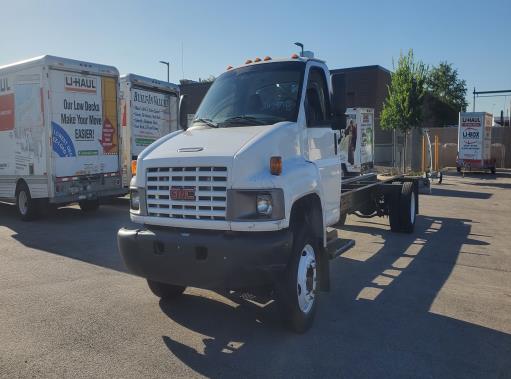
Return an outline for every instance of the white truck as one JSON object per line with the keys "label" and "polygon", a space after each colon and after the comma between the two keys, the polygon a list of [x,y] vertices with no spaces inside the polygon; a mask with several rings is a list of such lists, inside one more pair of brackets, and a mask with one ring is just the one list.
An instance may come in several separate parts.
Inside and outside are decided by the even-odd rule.
{"label": "white truck", "polygon": [[484,112],[459,112],[458,140],[458,144],[457,171],[477,169],[475,170],[489,170],[493,175],[496,171],[496,159],[491,157],[491,145],[493,117],[491,114]]}
{"label": "white truck", "polygon": [[39,215],[41,210],[49,203],[62,205],[78,201],[82,209],[87,211],[98,209],[100,197],[114,196],[122,193],[118,148],[118,71],[114,67],[56,57],[48,55],[5,66],[0,67],[0,198],[9,201],[15,201],[19,214],[23,220],[30,220]]}
{"label": "white truck", "polygon": [[227,289],[274,296],[282,307],[282,314],[294,331],[303,332],[311,325],[318,302],[317,290],[328,291],[330,284],[329,261],[352,246],[354,241],[338,238],[337,229],[347,213],[361,213],[364,217],[389,215],[392,231],[412,232],[418,210],[417,180],[401,176],[379,181],[374,173],[358,176],[342,182],[338,149],[339,132],[332,129],[330,106],[332,95],[331,80],[327,66],[321,60],[294,55],[289,59],[256,59],[236,68],[230,68],[217,78],[200,105],[191,128],[170,134],[153,143],[138,156],[137,173],[130,186],[131,220],[141,225],[136,228],[121,228],[118,233],[118,246],[127,268],[133,273],[146,278],[153,293],[161,298],[172,298],[181,295],[186,286],[210,289]]}
{"label": "white truck", "polygon": [[341,132],[342,137],[339,146],[339,153],[344,176],[354,175],[358,175],[373,169],[374,165],[374,109],[357,107],[359,108],[348,108],[345,113],[346,117],[346,127]]}
{"label": "white truck", "polygon": [[178,121],[179,89],[178,85],[134,74],[127,74],[120,77],[121,132],[121,162],[123,182],[123,187],[128,187],[132,177],[131,164],[145,148],[158,139],[179,128]]}

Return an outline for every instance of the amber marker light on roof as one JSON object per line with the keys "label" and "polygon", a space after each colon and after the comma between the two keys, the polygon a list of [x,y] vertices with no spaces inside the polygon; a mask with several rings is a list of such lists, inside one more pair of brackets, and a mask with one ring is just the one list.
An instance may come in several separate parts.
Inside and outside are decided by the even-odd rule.
{"label": "amber marker light on roof", "polygon": [[248,59],[245,61],[245,64],[251,64],[252,62],[252,60]]}
{"label": "amber marker light on roof", "polygon": [[262,60],[258,57],[254,59],[254,63],[255,61],[256,63],[261,61]]}
{"label": "amber marker light on roof", "polygon": [[270,158],[270,171],[272,175],[280,175],[282,172],[282,158],[279,156],[274,156]]}
{"label": "amber marker light on roof", "polygon": [[229,64],[226,68],[227,71],[232,69],[234,67],[230,65]]}
{"label": "amber marker light on roof", "polygon": [[265,56],[264,59],[264,61],[270,61],[272,58],[268,56]]}
{"label": "amber marker light on roof", "polygon": [[291,58],[294,59],[298,59],[299,58],[298,54],[295,53],[291,55]]}

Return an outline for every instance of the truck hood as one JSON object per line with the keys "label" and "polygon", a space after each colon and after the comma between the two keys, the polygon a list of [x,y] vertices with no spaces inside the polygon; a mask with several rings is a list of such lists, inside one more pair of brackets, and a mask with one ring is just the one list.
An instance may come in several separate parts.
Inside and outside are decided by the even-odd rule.
{"label": "truck hood", "polygon": [[159,144],[144,156],[144,160],[155,160],[172,158],[203,157],[232,157],[251,140],[258,135],[263,133],[275,127],[275,125],[252,126],[223,128],[199,127],[194,127],[180,133],[174,135],[170,138]]}

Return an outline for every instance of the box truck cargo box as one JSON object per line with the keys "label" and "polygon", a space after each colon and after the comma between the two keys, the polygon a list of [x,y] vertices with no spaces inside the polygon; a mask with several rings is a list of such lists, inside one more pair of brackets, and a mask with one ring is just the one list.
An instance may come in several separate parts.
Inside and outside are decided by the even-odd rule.
{"label": "box truck cargo box", "polygon": [[374,167],[374,110],[371,108],[348,108],[345,113],[346,117],[346,127],[341,132],[342,137],[339,145],[340,153],[339,153],[344,175],[365,173]]}
{"label": "box truck cargo box", "polygon": [[491,154],[492,125],[493,121],[493,115],[483,112],[459,112],[458,140],[458,149],[457,170],[460,171],[463,169],[473,170],[471,169],[489,170],[495,172],[496,161]]}
{"label": "box truck cargo box", "polygon": [[63,204],[79,201],[82,209],[91,210],[97,208],[101,197],[123,194],[120,173],[118,127],[118,71],[114,67],[50,56],[44,56],[0,67],[0,174],[0,198],[16,201],[22,219],[32,219],[45,203]]}
{"label": "box truck cargo box", "polygon": [[121,131],[121,158],[123,185],[128,188],[132,176],[131,164],[145,148],[158,139],[178,129],[179,86],[174,84],[133,74],[128,74],[120,77]]}

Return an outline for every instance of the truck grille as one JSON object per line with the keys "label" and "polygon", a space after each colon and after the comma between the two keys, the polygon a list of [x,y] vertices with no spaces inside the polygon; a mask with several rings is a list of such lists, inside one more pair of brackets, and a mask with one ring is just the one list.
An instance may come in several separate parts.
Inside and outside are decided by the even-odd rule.
{"label": "truck grille", "polygon": [[[177,219],[212,220],[226,220],[227,167],[207,166],[199,167],[170,167],[148,168],[147,173],[147,210],[149,216]],[[189,196],[184,199],[175,198],[171,193],[185,193]]]}

